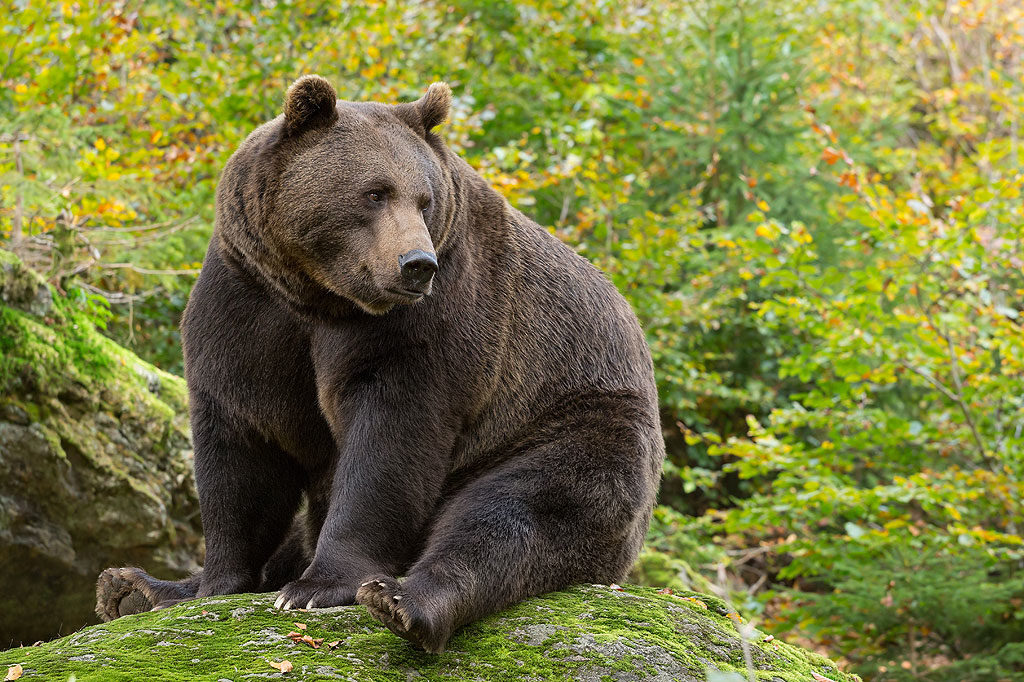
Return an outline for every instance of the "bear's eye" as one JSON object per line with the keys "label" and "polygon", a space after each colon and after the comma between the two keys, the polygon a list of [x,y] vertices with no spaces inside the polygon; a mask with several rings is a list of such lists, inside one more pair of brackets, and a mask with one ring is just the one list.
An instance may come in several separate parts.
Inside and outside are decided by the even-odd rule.
{"label": "bear's eye", "polygon": [[426,214],[429,209],[431,204],[431,200],[429,198],[425,198],[420,201],[420,209],[421,213]]}
{"label": "bear's eye", "polygon": [[365,193],[365,195],[372,203],[377,204],[383,204],[386,200],[386,192],[380,190],[376,190]]}

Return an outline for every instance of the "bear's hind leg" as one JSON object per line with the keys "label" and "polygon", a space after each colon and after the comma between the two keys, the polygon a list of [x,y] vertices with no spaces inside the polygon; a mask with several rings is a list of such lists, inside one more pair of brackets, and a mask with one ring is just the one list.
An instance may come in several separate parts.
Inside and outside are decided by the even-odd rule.
{"label": "bear's hind leg", "polygon": [[621,580],[631,567],[647,529],[661,465],[658,428],[627,405],[616,410],[576,411],[575,418],[559,419],[535,433],[505,463],[466,486],[443,506],[433,524],[425,551],[401,582],[388,575],[378,575],[360,585],[355,599],[394,632],[430,652],[441,652],[456,628],[532,596],[584,582],[610,582]]}
{"label": "bear's hind leg", "polygon": [[[137,567],[107,568],[98,576],[96,614],[106,623],[119,617],[167,607],[196,597],[202,578],[202,570],[186,578],[176,581],[158,580]],[[277,590],[286,583],[299,577],[308,565],[311,556],[305,546],[306,524],[301,514],[296,517],[288,536],[263,567],[261,584],[258,589],[262,592]]]}
{"label": "bear's hind leg", "polygon": [[178,581],[165,581],[154,578],[139,568],[107,568],[98,576],[96,613],[105,623],[122,616],[135,614],[167,606],[195,597],[202,577],[199,573]]}

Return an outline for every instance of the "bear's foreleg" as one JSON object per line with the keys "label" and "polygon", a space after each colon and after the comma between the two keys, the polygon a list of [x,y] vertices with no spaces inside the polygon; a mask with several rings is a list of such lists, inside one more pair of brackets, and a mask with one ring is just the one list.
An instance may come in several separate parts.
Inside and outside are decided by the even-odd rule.
{"label": "bear's foreleg", "polygon": [[[360,583],[369,575],[400,572],[412,562],[422,545],[425,526],[437,503],[448,469],[455,433],[443,415],[443,399],[430,394],[431,389],[396,378],[389,382],[371,383],[346,393],[338,412],[347,416],[344,430],[347,438],[340,448],[329,495],[329,504],[319,536],[313,560],[301,578],[283,587],[276,604],[280,608],[312,608],[351,604]],[[407,371],[406,376],[421,376]]]}
{"label": "bear's foreleg", "polygon": [[191,395],[191,405],[195,454],[195,474],[206,544],[206,558],[197,597],[259,590],[268,560],[282,544],[295,517],[305,480],[305,471],[282,450],[253,429],[232,418],[209,397],[201,393]]}

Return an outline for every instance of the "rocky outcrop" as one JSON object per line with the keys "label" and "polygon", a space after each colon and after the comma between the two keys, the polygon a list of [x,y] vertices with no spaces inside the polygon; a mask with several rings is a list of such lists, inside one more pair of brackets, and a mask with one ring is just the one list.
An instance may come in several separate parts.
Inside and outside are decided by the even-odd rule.
{"label": "rocky outcrop", "polygon": [[276,677],[298,680],[522,680],[742,682],[752,679],[780,682],[853,682],[859,678],[842,673],[822,656],[781,642],[748,627],[719,600],[695,593],[667,594],[645,587],[584,586],[532,599],[460,630],[441,655],[425,654],[388,631],[358,605],[302,612],[274,610],[273,595],[239,595],[192,601],[167,610],[125,617],[41,646],[0,652],[0,672],[17,665],[23,679],[97,680],[184,679],[234,680]]}
{"label": "rocky outcrop", "polygon": [[55,637],[94,622],[95,576],[107,566],[137,564],[162,577],[178,577],[198,567],[202,552],[201,529],[192,473],[184,381],[144,362],[103,335],[95,328],[104,311],[82,293],[60,296],[9,252],[0,251],[0,648]]}

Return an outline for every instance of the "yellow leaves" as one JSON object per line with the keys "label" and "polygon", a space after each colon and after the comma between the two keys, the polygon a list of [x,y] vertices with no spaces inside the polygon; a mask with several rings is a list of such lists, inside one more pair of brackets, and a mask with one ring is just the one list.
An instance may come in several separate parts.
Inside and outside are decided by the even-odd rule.
{"label": "yellow leaves", "polygon": [[755,229],[755,234],[760,237],[771,240],[775,239],[779,234],[779,230],[774,224],[765,222],[758,225]]}
{"label": "yellow leaves", "polygon": [[802,245],[811,244],[814,240],[806,228],[802,223],[794,223],[791,230],[790,235],[791,239],[797,243]]}
{"label": "yellow leaves", "polygon": [[762,199],[757,201],[756,206],[763,212],[769,211],[770,207],[767,202]]}
{"label": "yellow leaves", "polygon": [[94,142],[94,146],[98,151],[102,152],[107,149],[107,144],[103,138],[99,138]]}
{"label": "yellow leaves", "polygon": [[18,83],[14,89],[17,94],[25,94],[28,90],[28,86],[23,83]]}

